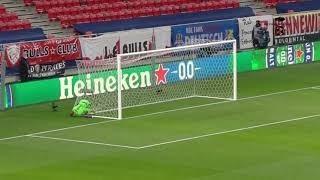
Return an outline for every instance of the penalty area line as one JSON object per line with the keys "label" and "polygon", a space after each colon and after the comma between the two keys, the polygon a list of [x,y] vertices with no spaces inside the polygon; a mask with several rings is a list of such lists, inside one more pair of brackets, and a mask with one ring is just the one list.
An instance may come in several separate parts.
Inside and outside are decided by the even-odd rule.
{"label": "penalty area line", "polygon": [[[264,94],[260,95],[246,97],[237,99],[238,100],[228,100],[211,103],[204,104],[200,105],[187,107],[174,109],[170,110],[163,111],[159,112],[151,113],[140,115],[123,118],[123,120],[128,119],[138,118],[143,117],[154,115],[156,115],[173,112],[185,110],[192,109],[194,109],[202,107],[206,107],[208,106],[234,102],[246,100],[253,99],[270,96],[275,95],[283,94],[287,93],[296,92],[304,90],[313,89],[317,87],[319,87],[320,88],[319,86],[313,86],[311,87],[301,88],[297,89],[282,91],[271,93]],[[206,98],[211,98],[209,97],[203,97]],[[200,98],[203,96],[199,96]]]}
{"label": "penalty area line", "polygon": [[250,130],[253,129],[270,126],[276,125],[283,124],[296,121],[308,119],[318,117],[320,117],[320,114],[315,114],[317,115],[313,115],[307,116],[291,119],[275,122],[262,124],[258,125],[251,126],[243,128],[233,129],[234,130],[229,130],[218,132],[207,134],[196,136],[180,139],[169,141],[153,144],[148,145],[144,146],[140,146],[139,149],[145,149],[160,146],[177,143],[182,142],[191,141],[197,139],[214,136],[237,132]]}
{"label": "penalty area line", "polygon": [[90,123],[81,125],[73,126],[62,128],[44,131],[29,134],[13,136],[11,137],[0,138],[0,141],[3,141],[16,139],[25,137],[33,135],[38,135],[53,132],[63,131],[66,130],[73,129],[90,126],[115,122],[124,120],[129,119],[131,119],[143,117],[160,114],[167,113],[184,110],[188,109],[192,109],[196,108],[203,107],[220,104],[227,103],[235,102],[245,100],[253,99],[257,98],[270,96],[275,95],[288,93],[295,92],[303,90],[320,88],[320,86],[312,86],[310,87],[302,88],[290,90],[282,91],[271,93],[254,96],[244,97],[245,98],[240,98],[236,101],[223,101],[195,106],[188,107],[159,112],[151,113],[142,115],[127,117],[129,118],[124,118],[121,120],[106,120],[94,123]]}
{"label": "penalty area line", "polygon": [[77,143],[88,144],[104,146],[115,147],[119,148],[134,149],[139,149],[139,147],[124,145],[115,144],[105,143],[96,142],[80,140],[69,139],[63,138],[51,137],[47,136],[31,135],[26,135],[26,137],[36,138],[43,139],[53,140],[60,141],[70,142]]}

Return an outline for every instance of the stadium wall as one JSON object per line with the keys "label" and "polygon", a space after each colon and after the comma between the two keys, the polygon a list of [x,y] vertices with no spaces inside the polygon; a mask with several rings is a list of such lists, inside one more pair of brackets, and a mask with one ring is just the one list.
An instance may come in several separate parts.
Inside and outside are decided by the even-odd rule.
{"label": "stadium wall", "polygon": [[[81,82],[78,74],[73,76],[70,76],[57,78],[19,83],[8,84],[6,87],[7,103],[6,107],[9,108],[22,106],[55,101],[74,98],[78,96],[82,95],[78,88],[85,82]],[[283,67],[296,64],[311,63],[320,60],[320,42],[316,42],[312,43],[307,43],[276,47],[270,47],[266,49],[255,49],[239,52],[237,54],[238,68],[238,72],[244,72],[270,69],[278,67]]]}
{"label": "stadium wall", "polygon": [[[77,87],[79,84],[79,79],[77,75],[69,76],[64,71],[70,69],[75,69],[75,59],[103,59],[115,57],[119,53],[125,53],[150,50],[153,49],[160,49],[172,46],[178,46],[204,42],[218,41],[229,39],[236,39],[238,42],[238,72],[244,72],[274,68],[303,63],[311,63],[320,59],[320,42],[309,43],[315,41],[320,37],[319,34],[318,16],[320,16],[320,11],[306,12],[289,14],[246,17],[236,19],[207,22],[150,28],[107,33],[96,37],[71,37],[60,39],[52,39],[40,41],[16,43],[8,45],[3,50],[8,66],[8,70],[6,74],[12,77],[18,75],[19,64],[23,54],[27,54],[30,65],[30,74],[33,79],[41,79],[23,83],[15,82],[6,85],[6,108],[15,107],[72,98],[77,96]],[[261,37],[254,37],[254,31],[260,32]],[[66,89],[62,82],[72,84]],[[71,95],[62,96],[63,92],[69,91]],[[261,24],[261,28],[255,29],[257,22]],[[51,79],[42,79],[50,76]],[[260,49],[252,49],[254,47]]]}

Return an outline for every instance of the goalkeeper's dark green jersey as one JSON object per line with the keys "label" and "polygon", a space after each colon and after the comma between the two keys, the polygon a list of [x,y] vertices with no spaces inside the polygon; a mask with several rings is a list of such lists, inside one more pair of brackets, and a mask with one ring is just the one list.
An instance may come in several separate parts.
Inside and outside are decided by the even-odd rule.
{"label": "goalkeeper's dark green jersey", "polygon": [[74,106],[72,110],[74,116],[82,116],[87,115],[90,111],[91,113],[91,103],[87,100],[79,100],[81,101],[77,104],[79,105]]}

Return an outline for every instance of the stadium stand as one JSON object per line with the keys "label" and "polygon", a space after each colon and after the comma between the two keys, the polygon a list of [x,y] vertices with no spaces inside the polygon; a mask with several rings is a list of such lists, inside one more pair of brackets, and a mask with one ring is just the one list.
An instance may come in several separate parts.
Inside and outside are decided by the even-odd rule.
{"label": "stadium stand", "polygon": [[294,12],[307,11],[316,10],[320,9],[320,3],[315,1],[306,1],[304,2],[285,3],[280,3],[276,5],[276,10],[278,14],[283,13]]}
{"label": "stadium stand", "polygon": [[288,3],[297,2],[297,0],[263,0],[264,4],[265,2],[266,7],[274,7],[279,3]]}
{"label": "stadium stand", "polygon": [[[55,37],[60,37],[74,35],[74,28],[76,33],[84,34],[86,32],[106,32],[136,28],[141,28],[154,26],[184,23],[188,23],[198,21],[203,21],[234,18],[254,15],[254,13],[261,14],[271,14],[263,11],[262,6],[253,1],[243,0],[146,0],[55,0],[6,0],[1,3],[7,7],[7,9],[0,5],[0,12],[6,12],[1,14],[0,18],[7,22],[0,24],[0,31],[7,31],[24,29],[28,29],[32,27],[42,28],[45,35]],[[244,11],[244,7],[252,7],[254,10],[248,8]],[[186,20],[176,19],[177,18],[187,18]],[[111,25],[105,29],[104,25]],[[85,28],[90,25],[94,28]],[[8,13],[8,8],[12,13]],[[206,20],[204,16],[208,16]],[[11,19],[10,23],[7,19]],[[26,20],[18,20],[20,19],[28,19]],[[152,21],[159,21],[157,23]],[[141,25],[143,22],[145,26]]]}
{"label": "stadium stand", "polygon": [[9,31],[13,30],[30,29],[31,27],[31,23],[27,20],[20,20],[18,19],[18,15],[14,13],[10,12],[9,13],[3,5],[0,5],[0,31]]}
{"label": "stadium stand", "polygon": [[61,21],[62,27],[66,28],[71,27],[75,24],[80,23],[107,21],[129,19],[148,16],[154,16],[183,13],[188,12],[196,12],[213,10],[222,9],[235,8],[239,7],[239,0],[209,0],[205,1],[199,0],[151,0],[147,1],[139,0],[124,1],[118,0],[86,0],[82,1],[76,0],[70,0],[64,1],[60,0],[56,1],[50,0],[46,1],[29,1],[25,2],[27,5],[34,4],[38,13],[48,13],[48,16],[51,21],[57,20]]}
{"label": "stadium stand", "polygon": [[170,25],[183,24],[197,22],[209,21],[225,19],[229,19],[237,17],[241,17],[252,16],[254,15],[252,8],[246,7],[242,7],[240,8],[228,9],[208,11],[204,12],[188,13],[182,13],[174,15],[166,15],[150,17],[142,17],[133,19],[129,21],[127,20],[122,20],[106,22],[87,23],[79,24],[74,25],[74,30],[80,34],[85,34],[88,32],[96,33],[100,33],[118,31],[124,30],[144,28],[155,27]]}

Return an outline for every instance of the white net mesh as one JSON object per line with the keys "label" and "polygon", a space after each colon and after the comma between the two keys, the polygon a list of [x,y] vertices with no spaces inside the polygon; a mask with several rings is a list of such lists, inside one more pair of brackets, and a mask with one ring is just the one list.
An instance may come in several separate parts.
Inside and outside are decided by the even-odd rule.
{"label": "white net mesh", "polygon": [[[203,97],[230,100],[236,99],[235,86],[234,66],[235,61],[234,50],[235,41],[225,41],[227,42],[211,43],[189,46],[128,54],[123,54],[118,57],[118,62],[121,62],[120,67],[122,72],[121,83],[121,93],[117,93],[117,83],[114,81],[117,80],[117,64],[114,59],[95,61],[77,61],[80,77],[88,79],[89,73],[92,82],[90,87],[85,87],[85,90],[91,92],[84,97],[92,102],[95,112],[101,116],[117,118],[119,115],[117,111],[118,105],[118,95],[121,99],[121,109],[129,108],[189,98]],[[109,86],[109,91],[105,89]],[[101,86],[105,86],[104,90]]]}
{"label": "white net mesh", "polygon": [[80,80],[85,83],[84,87],[81,87],[83,96],[78,97],[76,101],[77,105],[81,99],[88,100],[92,105],[92,110],[94,114],[100,114],[107,117],[114,118],[118,118],[118,108],[117,110],[118,104],[118,97],[117,84],[118,74],[115,61],[114,63],[111,58],[110,60],[98,60],[90,61],[84,60],[80,61],[76,61]]}

